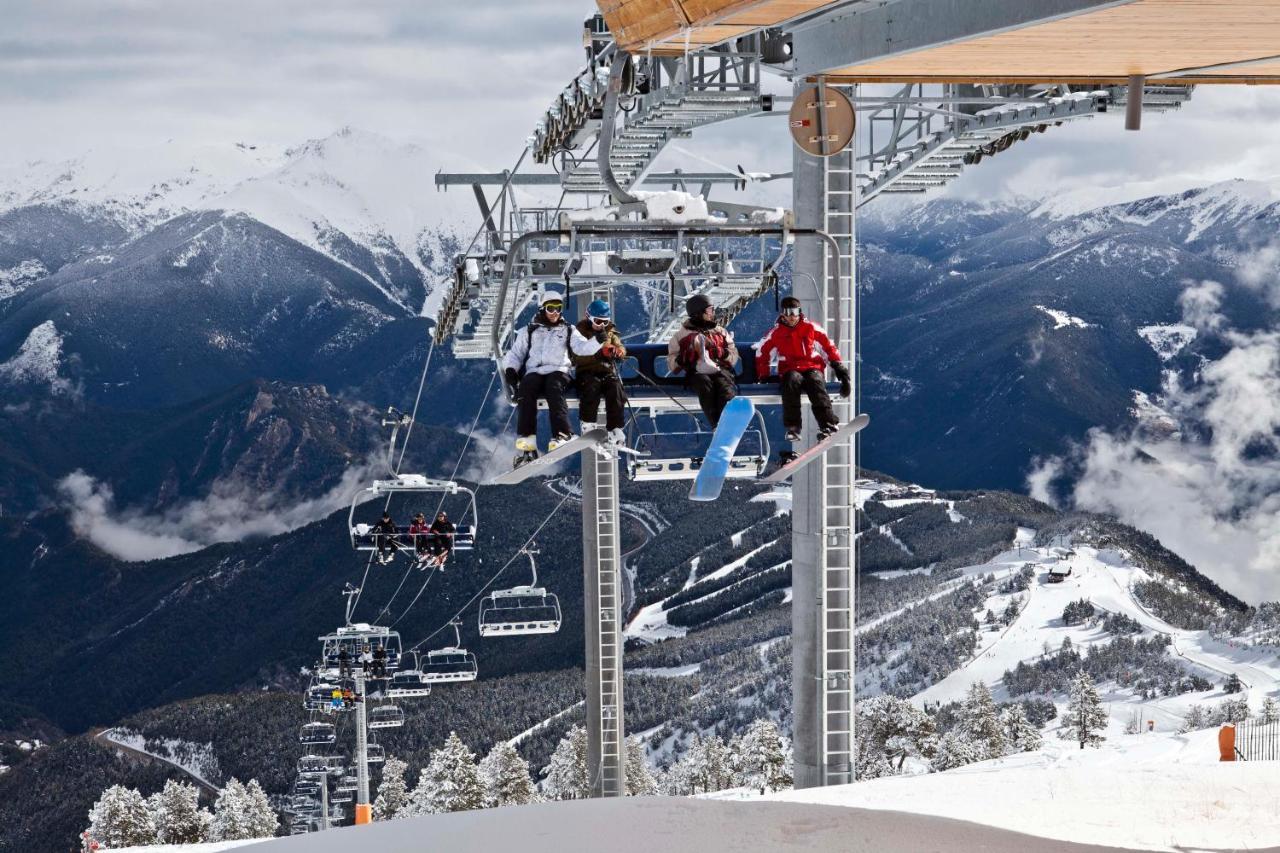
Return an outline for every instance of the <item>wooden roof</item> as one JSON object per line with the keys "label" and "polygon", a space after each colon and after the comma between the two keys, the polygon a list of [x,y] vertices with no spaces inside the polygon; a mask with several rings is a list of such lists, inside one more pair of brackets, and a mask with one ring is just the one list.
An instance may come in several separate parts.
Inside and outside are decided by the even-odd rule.
{"label": "wooden roof", "polygon": [[[1120,4],[990,33],[868,58],[852,57],[818,70],[842,82],[982,81],[1110,81],[1140,74],[1154,80],[1187,69],[1204,69],[1175,79],[1179,82],[1280,83],[1280,59],[1257,63],[1260,58],[1280,56],[1280,0],[1130,0]],[[629,51],[670,54],[730,40],[765,27],[777,26],[840,4],[833,0],[598,0],[598,4],[618,44]],[[844,27],[858,27],[864,9],[868,14],[893,13],[894,3],[844,3]],[[839,44],[834,52],[828,40],[826,53],[839,58]],[[804,45],[802,34],[797,36],[797,49]],[[1240,67],[1212,67],[1244,62]]]}

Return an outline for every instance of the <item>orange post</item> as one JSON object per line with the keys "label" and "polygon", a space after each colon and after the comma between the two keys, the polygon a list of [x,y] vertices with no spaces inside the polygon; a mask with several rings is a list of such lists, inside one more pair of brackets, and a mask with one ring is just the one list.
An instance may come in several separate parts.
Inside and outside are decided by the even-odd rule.
{"label": "orange post", "polygon": [[358,825],[368,824],[372,822],[371,809],[373,807],[369,804],[357,804],[355,808],[355,824]]}
{"label": "orange post", "polygon": [[1220,754],[1220,761],[1227,762],[1236,760],[1235,750],[1236,734],[1236,730],[1234,724],[1225,724],[1220,729],[1218,739]]}

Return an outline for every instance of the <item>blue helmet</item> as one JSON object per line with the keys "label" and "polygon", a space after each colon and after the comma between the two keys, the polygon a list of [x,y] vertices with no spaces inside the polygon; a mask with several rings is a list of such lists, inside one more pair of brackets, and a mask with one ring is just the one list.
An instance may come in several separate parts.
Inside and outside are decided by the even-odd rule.
{"label": "blue helmet", "polygon": [[610,319],[611,315],[610,305],[605,301],[598,299],[591,302],[587,309],[587,313],[588,317],[600,319]]}

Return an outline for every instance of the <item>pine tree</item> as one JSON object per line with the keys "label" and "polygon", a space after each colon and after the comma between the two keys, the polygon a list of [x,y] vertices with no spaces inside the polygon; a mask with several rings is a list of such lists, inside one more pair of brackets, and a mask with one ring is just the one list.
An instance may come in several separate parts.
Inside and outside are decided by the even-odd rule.
{"label": "pine tree", "polygon": [[1232,673],[1224,684],[1224,692],[1230,694],[1239,693],[1243,688],[1243,684],[1237,673]]}
{"label": "pine tree", "polygon": [[966,765],[985,758],[984,747],[976,745],[966,737],[964,733],[957,729],[947,733],[938,741],[933,759],[930,766],[935,771],[943,771]]}
{"label": "pine tree", "polygon": [[1263,701],[1260,711],[1261,720],[1265,723],[1273,723],[1280,719],[1280,705],[1272,696],[1266,696]]}
{"label": "pine tree", "polygon": [[1000,715],[1000,721],[1004,734],[1005,743],[1010,750],[1016,752],[1027,752],[1039,749],[1042,744],[1042,737],[1038,729],[1028,720],[1025,710],[1021,704],[1014,704],[1005,708]]}
{"label": "pine tree", "polygon": [[511,744],[505,740],[496,742],[490,752],[479,764],[479,775],[485,790],[486,807],[529,804],[537,800],[537,792],[529,773],[528,764]]}
{"label": "pine tree", "polygon": [[701,782],[703,791],[709,792],[723,790],[732,787],[734,783],[734,769],[732,755],[727,745],[719,736],[713,734],[702,741]]}
{"label": "pine tree", "polygon": [[908,757],[930,757],[936,745],[936,726],[933,718],[907,700],[889,695],[881,695],[857,703],[855,728],[857,753],[855,764],[855,779],[868,779],[897,774]]}
{"label": "pine tree", "polygon": [[547,799],[560,800],[585,798],[590,795],[587,774],[587,736],[584,727],[574,725],[560,741],[547,766],[540,772],[543,777],[542,792]]}
{"label": "pine tree", "polygon": [[409,813],[415,815],[462,811],[483,808],[485,804],[485,794],[473,753],[452,730],[443,747],[432,752],[428,766],[421,771],[418,783],[409,797]]}
{"label": "pine tree", "polygon": [[278,818],[264,790],[256,779],[252,779],[245,787],[246,821],[247,828],[251,838],[265,838],[274,836],[278,826]]}
{"label": "pine tree", "polygon": [[113,785],[105,790],[89,812],[89,826],[86,831],[87,837],[108,848],[149,845],[157,843],[157,833],[145,799],[138,791],[119,785]]}
{"label": "pine tree", "polygon": [[739,777],[738,784],[760,790],[761,794],[790,787],[792,783],[786,742],[773,722],[767,719],[760,719],[753,722],[736,742],[736,765]]}
{"label": "pine tree", "polygon": [[1002,757],[1006,751],[1004,732],[1000,722],[995,704],[989,689],[982,682],[975,682],[971,686],[961,707],[959,729],[969,743],[979,752],[979,760]]}
{"label": "pine tree", "polygon": [[207,822],[207,812],[202,812],[198,804],[199,791],[194,785],[168,780],[161,791],[146,799],[147,807],[156,830],[157,842],[163,844],[186,844],[206,841]]}
{"label": "pine tree", "polygon": [[1070,686],[1068,707],[1064,717],[1064,737],[1078,741],[1082,750],[1087,745],[1099,745],[1106,737],[1100,733],[1105,730],[1108,720],[1107,712],[1103,707],[1101,699],[1092,679],[1087,672],[1081,671],[1073,679]]}
{"label": "pine tree", "polygon": [[1237,699],[1228,699],[1223,701],[1216,716],[1218,724],[1227,723],[1235,723],[1244,721],[1249,718],[1250,712],[1247,696]]}
{"label": "pine tree", "polygon": [[645,757],[645,748],[642,740],[638,738],[629,738],[626,742],[626,787],[628,796],[652,796],[658,793],[658,784],[650,770]]}
{"label": "pine tree", "polygon": [[405,807],[408,801],[408,792],[404,774],[407,769],[407,763],[395,757],[387,757],[382,767],[381,779],[373,806],[372,816],[375,821],[384,821],[396,818]]}

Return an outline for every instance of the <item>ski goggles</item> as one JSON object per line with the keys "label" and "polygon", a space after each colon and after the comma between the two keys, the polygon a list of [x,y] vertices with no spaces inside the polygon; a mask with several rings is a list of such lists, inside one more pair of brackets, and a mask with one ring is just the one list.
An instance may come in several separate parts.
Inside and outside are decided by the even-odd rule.
{"label": "ski goggles", "polygon": [[592,317],[591,321],[594,326],[605,326],[610,322],[608,318],[604,318]]}
{"label": "ski goggles", "polygon": [[542,309],[545,311],[556,312],[561,312],[563,309],[563,302],[547,302],[542,305]]}
{"label": "ski goggles", "polygon": [[782,309],[782,314],[785,316],[794,316],[799,317],[802,313],[802,309],[798,307],[787,307]]}

